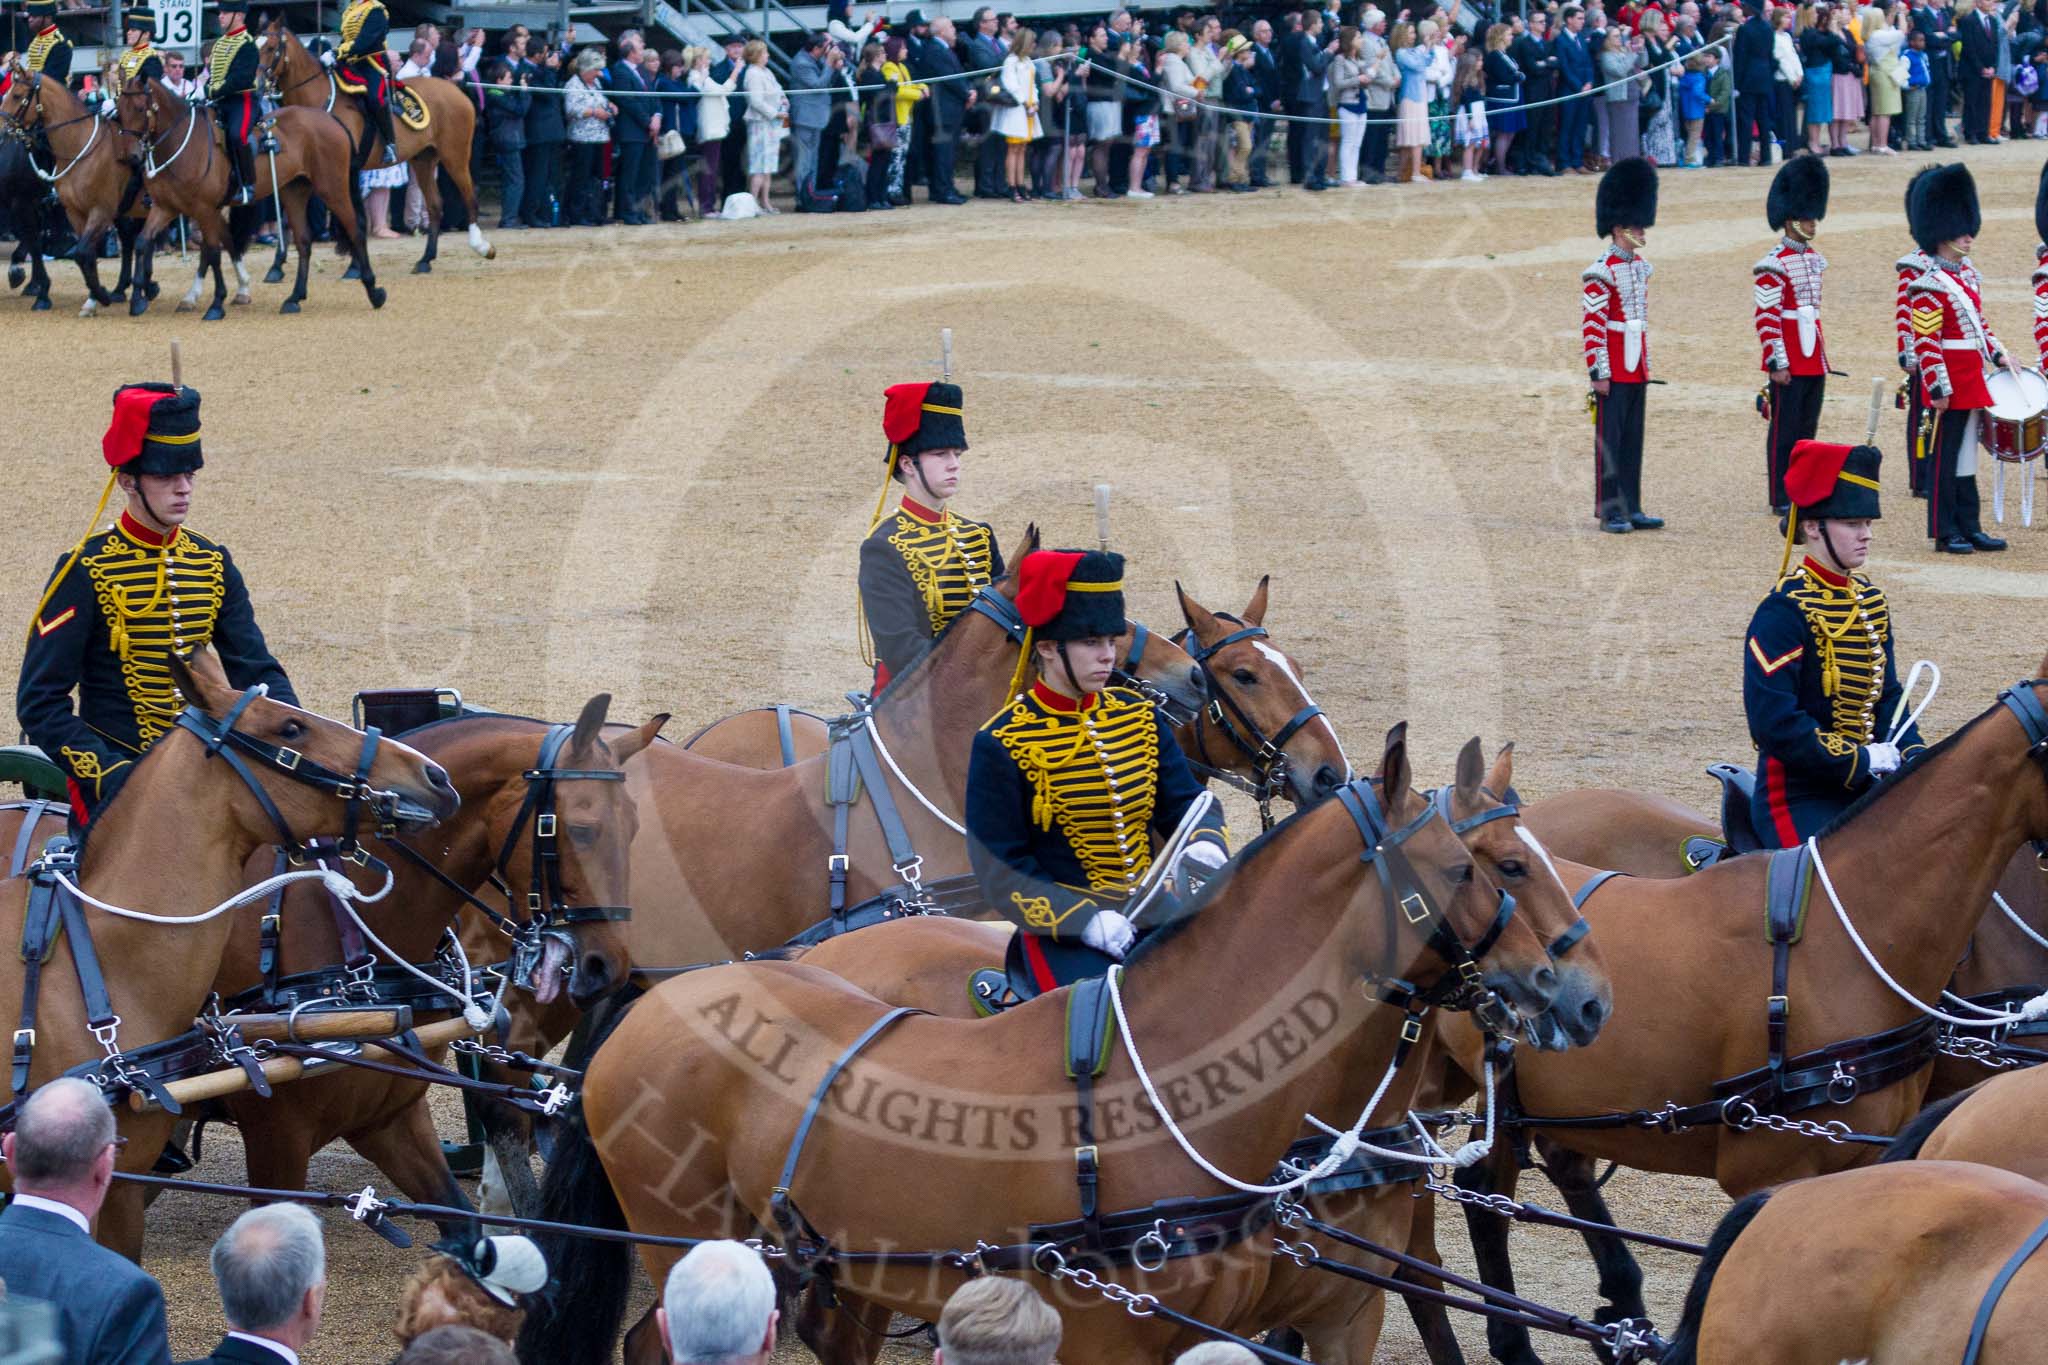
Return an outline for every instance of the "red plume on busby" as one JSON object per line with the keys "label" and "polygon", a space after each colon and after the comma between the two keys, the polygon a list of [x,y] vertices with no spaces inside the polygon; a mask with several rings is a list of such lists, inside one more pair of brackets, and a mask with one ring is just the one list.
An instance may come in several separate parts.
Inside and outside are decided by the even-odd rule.
{"label": "red plume on busby", "polygon": [[1646,159],[1635,157],[1616,162],[1603,176],[1596,193],[1596,233],[1604,239],[1618,227],[1649,228],[1655,225],[1658,194],[1658,177],[1655,168]]}
{"label": "red plume on busby", "polygon": [[968,449],[964,426],[962,391],[959,386],[943,382],[897,384],[885,390],[884,433],[891,446],[887,457],[891,462],[899,455],[909,456],[936,449]]}
{"label": "red plume on busby", "polygon": [[114,393],[112,418],[103,439],[103,455],[108,465],[125,473],[164,476],[197,471],[204,466],[200,438],[200,396],[196,390],[184,386],[156,383],[125,385]]}
{"label": "red plume on busby", "polygon": [[1124,557],[1111,551],[1039,550],[1026,555],[1019,564],[1016,602],[1021,618],[1039,639],[1058,641],[1121,635],[1127,627],[1123,591]]}
{"label": "red plume on busby", "polygon": [[1767,221],[1772,230],[1780,232],[1788,221],[1819,220],[1826,216],[1830,187],[1830,177],[1826,162],[1817,156],[1802,155],[1786,161],[1774,178],[1767,195]]}
{"label": "red plume on busby", "polygon": [[1907,201],[1909,222],[1915,243],[1929,255],[1935,254],[1942,243],[1978,233],[1981,228],[1981,214],[1974,180],[1967,166],[1960,163],[1948,163],[1930,168],[1914,179]]}

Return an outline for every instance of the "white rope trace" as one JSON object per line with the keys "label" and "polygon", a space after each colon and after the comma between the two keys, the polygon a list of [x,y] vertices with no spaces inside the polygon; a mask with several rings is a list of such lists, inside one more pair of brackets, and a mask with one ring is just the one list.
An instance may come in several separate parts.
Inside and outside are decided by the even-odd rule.
{"label": "white rope trace", "polygon": [[171,926],[190,927],[205,923],[240,906],[262,898],[283,886],[302,881],[320,880],[329,892],[345,902],[354,900],[373,904],[389,893],[394,882],[388,868],[384,886],[373,894],[363,894],[345,875],[325,869],[310,869],[283,873],[264,879],[201,914],[189,916],[162,916],[110,904],[87,893],[62,871],[53,873],[55,881],[84,903],[114,916],[139,922]]}
{"label": "white rope trace", "polygon": [[967,832],[964,826],[947,815],[929,800],[916,785],[909,780],[895,760],[876,727],[872,712],[868,712],[862,720],[877,751],[896,779],[927,811],[955,833],[965,837]]}

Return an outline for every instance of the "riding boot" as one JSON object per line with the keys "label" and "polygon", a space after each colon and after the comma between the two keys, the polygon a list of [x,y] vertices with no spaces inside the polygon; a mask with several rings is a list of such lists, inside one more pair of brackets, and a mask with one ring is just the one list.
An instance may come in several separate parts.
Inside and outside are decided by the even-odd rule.
{"label": "riding boot", "polygon": [[237,206],[249,204],[254,199],[255,182],[255,150],[249,143],[236,140],[233,147],[232,165],[236,182],[234,195],[230,202]]}
{"label": "riding boot", "polygon": [[384,163],[389,166],[398,164],[397,140],[392,112],[388,100],[372,97],[364,102],[385,144]]}

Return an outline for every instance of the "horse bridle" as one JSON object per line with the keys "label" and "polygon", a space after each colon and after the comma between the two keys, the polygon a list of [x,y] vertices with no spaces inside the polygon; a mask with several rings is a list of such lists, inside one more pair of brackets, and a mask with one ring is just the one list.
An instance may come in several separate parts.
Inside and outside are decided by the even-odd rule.
{"label": "horse bridle", "polygon": [[617,769],[567,769],[556,766],[560,753],[577,728],[572,724],[551,725],[542,741],[535,767],[522,773],[528,789],[495,860],[492,882],[507,898],[508,909],[515,903],[506,875],[512,855],[530,824],[532,830],[529,886],[525,897],[526,917],[513,932],[512,983],[530,989],[550,939],[573,953],[575,944],[566,926],[629,921],[632,913],[629,906],[570,905],[561,881],[556,784],[565,781],[625,782],[625,774]]}
{"label": "horse bridle", "polygon": [[[1431,795],[1431,799],[1452,829],[1461,838],[1472,830],[1496,820],[1518,818],[1520,810],[1518,793],[1510,787],[1501,803],[1461,819],[1453,817],[1451,808],[1452,788],[1438,788]],[[1577,916],[1572,923],[1546,946],[1547,953],[1554,960],[1561,958],[1589,934],[1590,926],[1583,916]]]}
{"label": "horse bridle", "polygon": [[1513,1015],[1485,984],[1480,960],[1492,950],[1515,912],[1514,896],[1498,889],[1498,910],[1476,943],[1466,944],[1451,925],[1447,914],[1423,883],[1403,847],[1408,840],[1437,820],[1450,827],[1444,804],[1432,799],[1410,823],[1395,829],[1376,791],[1374,778],[1355,778],[1334,794],[1354,823],[1366,848],[1359,861],[1373,865],[1381,886],[1389,946],[1397,940],[1401,920],[1424,935],[1425,946],[1452,969],[1427,989],[1407,980],[1376,973],[1367,976],[1382,1000],[1414,1011],[1420,1005],[1472,1011],[1485,1028],[1500,1032],[1512,1026]]}
{"label": "horse bridle", "polygon": [[346,805],[343,834],[336,844],[340,852],[360,864],[375,862],[361,848],[358,839],[364,813],[372,815],[378,835],[395,833],[401,821],[428,821],[433,815],[394,792],[373,788],[368,780],[381,743],[381,733],[375,726],[365,729],[361,753],[353,775],[344,775],[287,746],[264,741],[233,728],[252,700],[267,695],[267,685],[259,684],[245,691],[223,717],[216,719],[192,704],[177,717],[176,725],[196,735],[205,747],[205,758],[221,758],[243,782],[279,835],[279,845],[296,860],[304,858],[307,846],[295,837],[286,819],[245,758],[252,759],[298,783],[342,800]]}
{"label": "horse bridle", "polygon": [[1263,626],[1246,625],[1240,618],[1218,612],[1215,617],[1239,627],[1212,644],[1202,646],[1189,627],[1173,635],[1174,643],[1186,649],[1201,671],[1210,699],[1208,706],[1194,717],[1197,753],[1206,750],[1206,728],[1213,724],[1251,765],[1255,776],[1250,780],[1191,758],[1190,765],[1201,777],[1218,779],[1253,797],[1258,802],[1263,829],[1273,828],[1272,800],[1284,791],[1289,769],[1284,747],[1306,726],[1324,713],[1313,702],[1302,707],[1271,738],[1248,716],[1215,673],[1210,662],[1220,651],[1243,641],[1270,638]]}

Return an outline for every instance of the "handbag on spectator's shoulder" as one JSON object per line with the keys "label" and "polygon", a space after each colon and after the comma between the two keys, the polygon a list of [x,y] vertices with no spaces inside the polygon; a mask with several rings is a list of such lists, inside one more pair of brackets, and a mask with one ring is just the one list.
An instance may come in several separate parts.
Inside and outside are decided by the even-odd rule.
{"label": "handbag on spectator's shoulder", "polygon": [[656,155],[659,160],[667,161],[683,156],[687,150],[682,133],[670,128],[662,133],[656,143]]}
{"label": "handbag on spectator's shoulder", "polygon": [[898,144],[899,124],[892,122],[870,122],[866,129],[870,147],[875,150],[893,151]]}
{"label": "handbag on spectator's shoulder", "polygon": [[991,75],[981,84],[981,101],[993,107],[1004,108],[1018,107],[1019,102],[1015,95],[1002,85],[1000,75]]}

